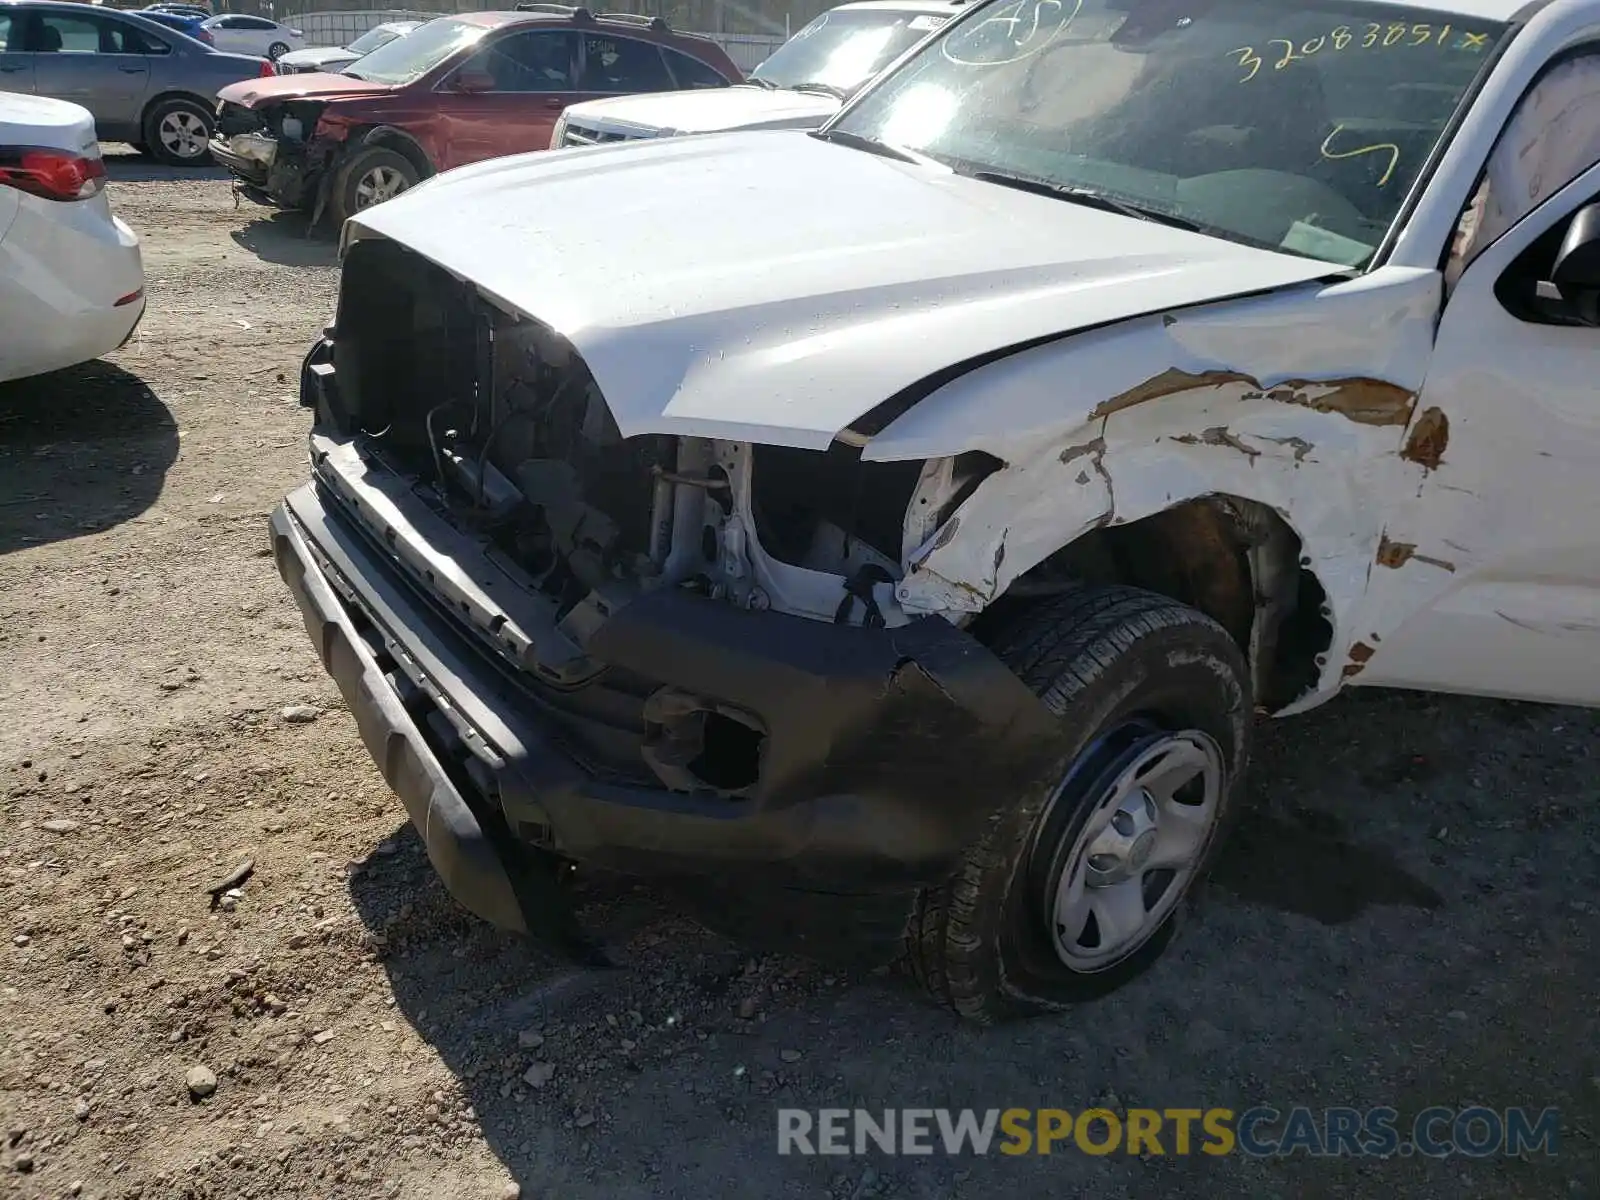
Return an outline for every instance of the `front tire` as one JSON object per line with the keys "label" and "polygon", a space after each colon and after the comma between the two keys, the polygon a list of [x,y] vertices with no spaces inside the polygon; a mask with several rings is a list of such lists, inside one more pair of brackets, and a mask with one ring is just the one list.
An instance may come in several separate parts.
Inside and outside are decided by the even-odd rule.
{"label": "front tire", "polygon": [[402,154],[384,147],[371,147],[357,153],[341,167],[333,189],[333,213],[340,225],[352,215],[405,191],[418,182],[419,174],[414,164]]}
{"label": "front tire", "polygon": [[993,648],[1059,719],[1064,753],[1052,777],[1000,807],[982,839],[964,854],[952,878],[920,896],[906,934],[911,967],[926,988],[961,1016],[983,1023],[1049,1012],[1103,995],[1145,971],[1170,943],[1192,892],[1230,821],[1238,781],[1247,761],[1252,708],[1247,668],[1238,647],[1222,627],[1199,611],[1157,594],[1126,587],[1082,588],[1031,607],[1000,631]]}
{"label": "front tire", "polygon": [[164,164],[175,166],[200,166],[210,161],[209,145],[214,129],[213,116],[205,107],[196,102],[181,98],[170,98],[155,105],[147,115],[144,124],[144,144],[151,155]]}

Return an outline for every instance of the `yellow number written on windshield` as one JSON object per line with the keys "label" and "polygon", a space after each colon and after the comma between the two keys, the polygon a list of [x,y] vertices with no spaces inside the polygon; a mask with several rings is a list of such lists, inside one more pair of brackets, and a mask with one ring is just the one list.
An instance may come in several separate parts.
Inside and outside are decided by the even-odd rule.
{"label": "yellow number written on windshield", "polygon": [[1327,33],[1301,41],[1285,38],[1266,39],[1262,53],[1249,44],[1228,52],[1243,72],[1239,82],[1248,82],[1256,78],[1264,68],[1283,70],[1291,64],[1325,52],[1339,53],[1352,48],[1364,50],[1427,47],[1467,53],[1482,53],[1488,46],[1488,35],[1459,29],[1448,23],[1436,26],[1428,23],[1369,23],[1359,26],[1340,25]]}

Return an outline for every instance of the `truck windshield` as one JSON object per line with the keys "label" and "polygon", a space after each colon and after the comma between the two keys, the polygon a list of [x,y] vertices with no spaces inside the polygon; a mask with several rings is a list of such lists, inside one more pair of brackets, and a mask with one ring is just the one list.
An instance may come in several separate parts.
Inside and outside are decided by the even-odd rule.
{"label": "truck windshield", "polygon": [[1367,265],[1459,105],[1506,32],[1503,25],[1435,10],[1368,3],[1307,3],[1302,0],[993,0],[963,17],[862,96],[823,132],[838,131],[839,141],[909,148],[987,182],[1145,214],[1221,237],[1359,268]]}
{"label": "truck windshield", "polygon": [[423,76],[460,50],[478,42],[487,30],[481,25],[453,19],[442,18],[428,22],[407,36],[395,39],[365,55],[343,73],[347,76],[384,84],[406,85]]}
{"label": "truck windshield", "polygon": [[811,88],[844,97],[872,78],[876,73],[944,23],[945,16],[914,11],[860,9],[824,13],[802,29],[751,73],[751,80],[773,87],[800,90]]}

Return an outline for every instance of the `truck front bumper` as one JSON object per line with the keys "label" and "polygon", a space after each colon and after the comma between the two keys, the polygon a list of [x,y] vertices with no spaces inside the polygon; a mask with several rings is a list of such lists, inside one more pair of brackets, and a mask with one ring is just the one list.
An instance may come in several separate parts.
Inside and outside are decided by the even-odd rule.
{"label": "truck front bumper", "polygon": [[949,874],[961,850],[981,837],[1000,805],[1040,779],[1060,751],[1055,721],[1033,693],[979,642],[937,617],[889,630],[832,625],[770,612],[756,613],[670,589],[654,592],[619,609],[594,635],[587,649],[612,670],[755,715],[765,732],[758,780],[737,797],[649,786],[592,771],[565,750],[549,718],[562,696],[491,657],[434,598],[420,590],[366,530],[312,483],[289,495],[270,517],[274,555],[325,667],[337,682],[376,764],[404,804],[444,884],[464,906],[497,926],[527,932],[540,925],[517,875],[529,844],[568,859],[630,873],[703,878],[751,897],[783,891],[818,894],[817,911],[836,915],[843,899],[906,897]]}

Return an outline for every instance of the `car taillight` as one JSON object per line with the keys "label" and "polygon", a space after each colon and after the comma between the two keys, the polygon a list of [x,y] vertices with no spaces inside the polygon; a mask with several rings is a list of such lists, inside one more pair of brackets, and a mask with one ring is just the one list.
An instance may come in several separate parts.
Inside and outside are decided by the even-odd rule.
{"label": "car taillight", "polygon": [[98,157],[88,157],[54,149],[0,148],[0,186],[14,187],[23,192],[53,201],[68,201],[90,198],[103,190],[106,180],[104,161]]}
{"label": "car taillight", "polygon": [[276,76],[277,72],[274,63],[269,60],[263,60],[261,66],[259,73],[259,77],[264,78]]}
{"label": "car taillight", "polygon": [[200,29],[195,32],[195,37],[204,44],[215,45],[215,40],[214,35],[208,30],[204,29]]}

